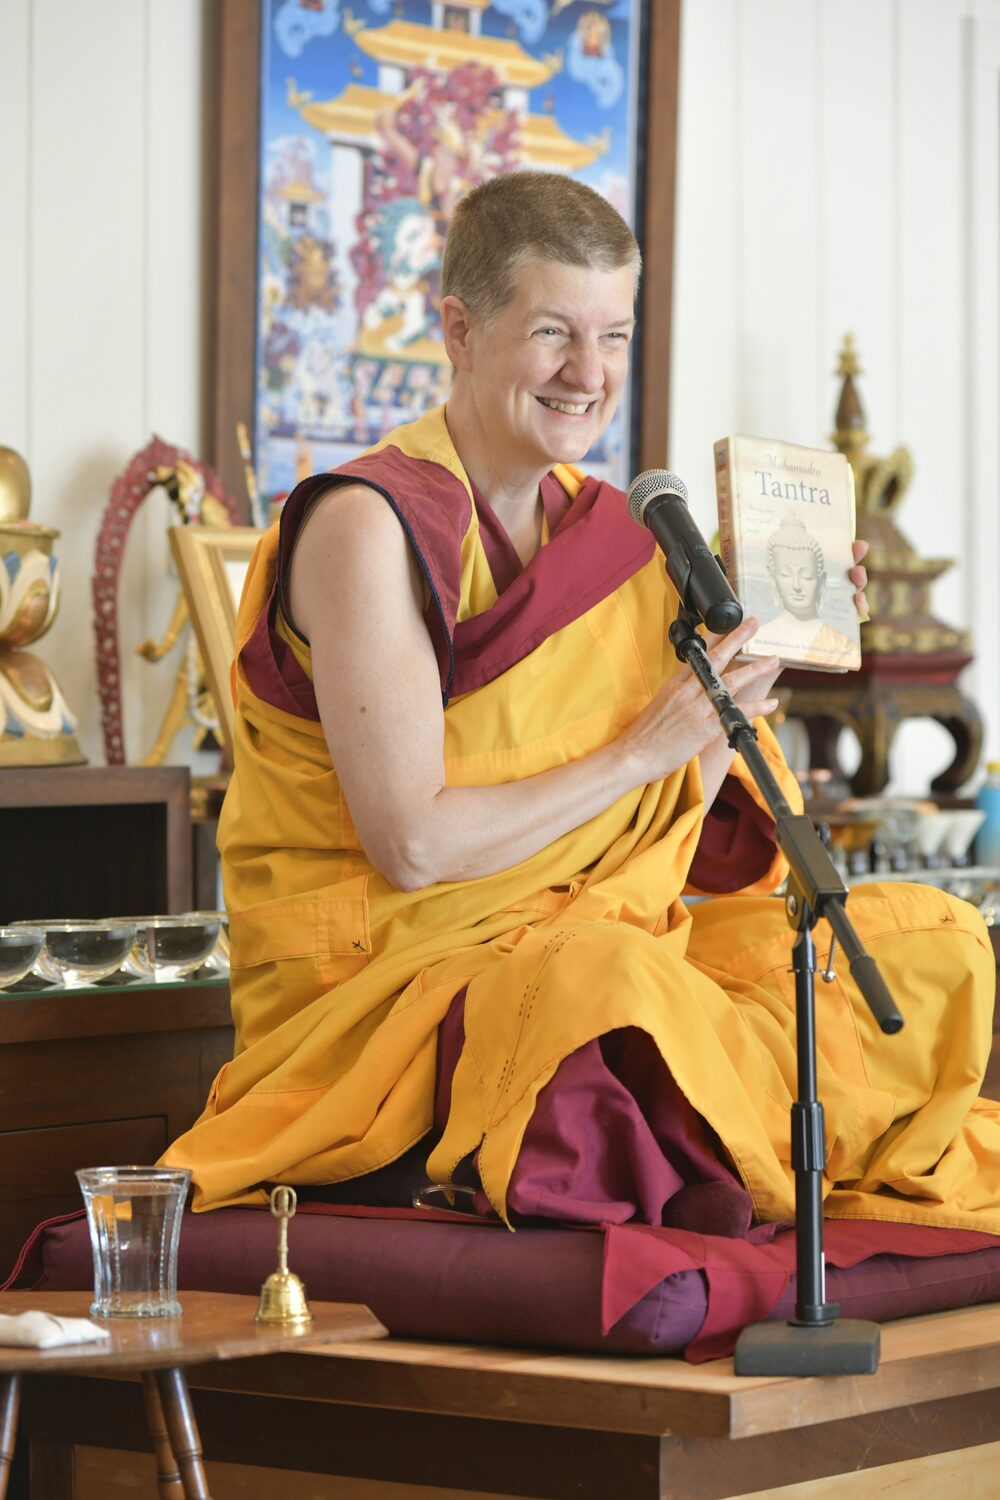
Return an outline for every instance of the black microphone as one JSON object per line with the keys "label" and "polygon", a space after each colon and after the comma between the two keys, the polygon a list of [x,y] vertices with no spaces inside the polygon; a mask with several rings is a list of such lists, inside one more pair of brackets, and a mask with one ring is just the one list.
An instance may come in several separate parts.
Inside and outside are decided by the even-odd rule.
{"label": "black microphone", "polygon": [[711,633],[724,634],[734,629],[743,620],[743,610],[732,589],[720,563],[703,538],[688,509],[686,487],[679,477],[665,470],[649,470],[637,476],[628,488],[628,507],[633,519],[650,530],[666,557],[666,570],[687,612],[706,624]]}

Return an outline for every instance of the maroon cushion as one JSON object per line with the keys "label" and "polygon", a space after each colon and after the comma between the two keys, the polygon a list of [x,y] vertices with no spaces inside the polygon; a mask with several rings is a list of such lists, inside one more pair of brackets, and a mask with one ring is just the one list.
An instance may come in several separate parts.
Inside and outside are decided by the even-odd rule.
{"label": "maroon cushion", "polygon": [[[515,1232],[461,1215],[402,1209],[365,1209],[306,1202],[289,1225],[289,1268],[300,1276],[311,1300],[362,1302],[397,1336],[613,1353],[676,1354],[697,1360],[728,1354],[746,1322],[792,1317],[795,1304],[794,1233],[779,1229],[769,1244],[629,1225],[600,1230],[526,1226]],[[827,1297],[840,1304],[841,1316],[878,1321],[1000,1299],[1000,1241],[984,1235],[897,1225],[827,1223]],[[180,1240],[178,1288],[256,1294],[277,1264],[277,1224],[267,1209],[231,1208],[185,1217]],[[46,1290],[89,1289],[93,1280],[87,1222],[78,1213],[39,1226],[20,1258],[15,1278]]]}

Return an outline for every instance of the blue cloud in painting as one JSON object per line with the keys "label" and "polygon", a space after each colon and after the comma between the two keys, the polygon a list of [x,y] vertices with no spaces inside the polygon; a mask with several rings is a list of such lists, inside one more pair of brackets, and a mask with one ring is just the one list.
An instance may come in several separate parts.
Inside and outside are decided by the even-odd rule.
{"label": "blue cloud in painting", "polygon": [[548,17],[548,8],[544,0],[493,0],[493,8],[500,13],[509,16],[517,25],[524,44],[531,45],[539,41],[544,31]]}
{"label": "blue cloud in painting", "polygon": [[274,18],[274,30],[278,43],[285,54],[292,58],[300,56],[308,42],[317,37],[327,37],[335,33],[340,24],[339,0],[318,0],[318,4],[305,6],[298,0],[286,0]]}
{"label": "blue cloud in painting", "polygon": [[568,38],[566,70],[570,77],[591,89],[600,107],[609,108],[615,104],[622,94],[625,83],[624,71],[616,58],[610,44],[602,56],[594,56],[586,52],[579,32],[575,32]]}
{"label": "blue cloud in painting", "polygon": [[369,9],[377,15],[384,15],[388,13],[394,0],[368,0]]}
{"label": "blue cloud in painting", "polygon": [[617,0],[617,4],[613,4],[607,13],[608,19],[612,21],[616,20],[631,21],[633,10],[633,5],[632,0]]}

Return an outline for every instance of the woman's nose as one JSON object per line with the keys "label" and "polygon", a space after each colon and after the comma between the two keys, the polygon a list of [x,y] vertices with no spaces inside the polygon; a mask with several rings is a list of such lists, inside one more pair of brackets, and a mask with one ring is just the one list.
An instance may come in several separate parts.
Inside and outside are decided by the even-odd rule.
{"label": "woman's nose", "polygon": [[604,372],[600,349],[596,342],[586,341],[578,341],[571,344],[566,361],[563,367],[563,375],[579,394],[594,394],[604,386]]}

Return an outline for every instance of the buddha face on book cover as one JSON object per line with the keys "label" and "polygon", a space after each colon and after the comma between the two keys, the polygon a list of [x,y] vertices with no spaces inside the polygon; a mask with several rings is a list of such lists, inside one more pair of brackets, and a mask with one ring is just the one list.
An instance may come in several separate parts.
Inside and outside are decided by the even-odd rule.
{"label": "buddha face on book cover", "polygon": [[819,620],[826,577],[823,549],[798,517],[787,518],[768,540],[767,549],[768,574],[773,585],[775,603],[798,621]]}
{"label": "buddha face on book cover", "polygon": [[761,609],[763,624],[753,643],[754,651],[766,648],[781,656],[789,656],[815,664],[841,668],[852,664],[857,648],[855,641],[836,626],[825,607],[828,578],[823,546],[798,515],[791,514],[768,536],[766,546],[766,566],[772,599],[772,608],[769,616]]}

